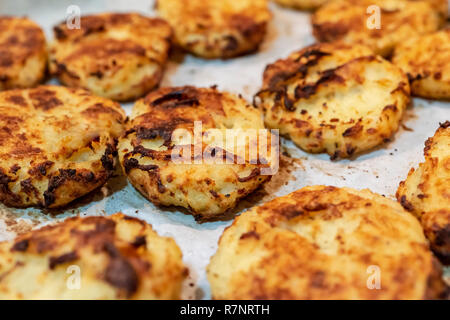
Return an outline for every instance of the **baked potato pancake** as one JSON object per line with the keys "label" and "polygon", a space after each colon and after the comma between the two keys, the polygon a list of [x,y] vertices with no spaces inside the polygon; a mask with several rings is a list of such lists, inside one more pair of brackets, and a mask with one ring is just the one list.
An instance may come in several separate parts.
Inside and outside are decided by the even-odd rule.
{"label": "baked potato pancake", "polygon": [[84,299],[88,300],[97,299],[180,299],[181,284],[186,275],[187,271],[182,262],[182,253],[173,239],[160,236],[144,221],[117,213],[110,216],[97,216],[69,218],[61,222],[25,233],[14,240],[0,243],[0,299]]}
{"label": "baked potato pancake", "polygon": [[387,57],[391,54],[395,46],[415,36],[436,31],[442,25],[442,18],[439,12],[433,8],[431,3],[423,1],[391,0],[333,0],[319,8],[311,17],[314,35],[318,41],[325,42],[339,40],[349,43],[363,44],[368,46],[377,54]]}
{"label": "baked potato pancake", "polygon": [[400,69],[382,58],[373,54],[369,48],[361,45],[352,45],[340,42],[312,45],[291,54],[287,59],[281,59],[266,67],[263,77],[263,88],[255,95],[255,103],[264,113],[266,126],[270,128],[278,128],[282,134],[290,138],[294,143],[307,152],[317,153],[326,152],[334,159],[350,157],[379,145],[391,137],[397,130],[404,111],[409,103],[410,90],[407,78]]}
{"label": "baked potato pancake", "polygon": [[0,201],[9,206],[19,207],[40,206],[47,208],[61,207],[103,185],[113,173],[116,149],[116,140],[122,132],[125,119],[125,114],[119,104],[107,99],[94,96],[86,90],[47,85],[31,89],[17,89],[0,92]]}
{"label": "baked potato pancake", "polygon": [[442,276],[441,266],[430,251],[419,222],[396,202],[366,190],[358,190],[325,186],[309,186],[251,209],[235,219],[232,225],[225,230],[220,239],[218,249],[207,268],[213,298],[218,299],[375,299],[431,299],[442,298],[446,289]]}
{"label": "baked potato pancake", "polygon": [[39,84],[43,79],[45,75],[47,62],[47,53],[45,36],[41,28],[34,22],[27,18],[7,16],[0,16],[0,91],[16,88],[24,88],[33,87]]}
{"label": "baked potato pancake", "polygon": [[426,141],[424,151],[425,161],[419,164],[417,169],[412,168],[409,173],[405,181],[401,182],[397,191],[397,198],[405,209],[415,214],[422,224],[425,234],[431,243],[431,247],[438,257],[446,264],[450,264],[450,121],[446,121],[440,125],[434,136],[430,138]]}
{"label": "baked potato pancake", "polygon": [[200,57],[211,59],[218,58],[230,58],[256,51],[263,40],[266,32],[267,25],[271,18],[267,0],[207,0],[158,0],[156,7],[161,17],[167,20],[174,29],[175,41],[177,45],[189,52]]}
{"label": "baked potato pancake", "polygon": [[50,47],[50,71],[64,84],[71,87],[78,87],[87,89],[100,96],[120,101],[132,100],[140,97],[159,85],[168,56],[172,32],[170,26],[164,21],[158,18],[151,18],[135,13],[105,13],[96,15],[82,16],[80,20],[80,29],[69,29],[64,21],[54,27],[55,40]]}
{"label": "baked potato pancake", "polygon": [[416,37],[407,40],[396,47],[392,60],[392,62],[401,68],[407,75],[410,81],[411,89],[412,94],[418,96],[426,98],[450,100],[450,29],[446,29],[438,32]]}
{"label": "baked potato pancake", "polygon": [[[148,199],[158,205],[183,207],[190,211],[196,219],[205,220],[216,218],[235,206],[239,199],[252,192],[262,183],[270,178],[270,174],[264,174],[264,169],[269,169],[275,162],[278,155],[278,149],[272,147],[273,136],[265,130],[260,112],[240,97],[226,92],[221,92],[214,88],[187,87],[161,88],[135,103],[126,133],[119,141],[118,149],[120,162],[131,183]],[[264,138],[260,139],[259,130],[268,134]],[[266,153],[262,152],[265,145]]]}

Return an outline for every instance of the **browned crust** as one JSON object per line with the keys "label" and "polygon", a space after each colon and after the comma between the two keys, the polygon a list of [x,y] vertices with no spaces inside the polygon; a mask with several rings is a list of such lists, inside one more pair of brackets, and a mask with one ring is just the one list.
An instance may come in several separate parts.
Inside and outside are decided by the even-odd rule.
{"label": "browned crust", "polygon": [[208,59],[229,59],[257,51],[266,34],[267,26],[271,16],[266,3],[260,0],[253,2],[247,1],[239,7],[230,4],[231,0],[213,0],[207,3],[197,0],[170,0],[164,3],[157,3],[155,7],[159,12],[172,26],[175,32],[175,40],[178,46],[195,55]]}

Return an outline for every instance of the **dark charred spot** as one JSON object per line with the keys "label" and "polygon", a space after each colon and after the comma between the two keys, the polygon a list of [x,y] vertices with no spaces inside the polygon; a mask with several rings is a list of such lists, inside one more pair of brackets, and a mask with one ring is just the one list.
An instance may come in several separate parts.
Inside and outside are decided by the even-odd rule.
{"label": "dark charred spot", "polygon": [[96,77],[99,79],[102,79],[103,77],[103,72],[99,70],[98,70],[94,72],[92,72],[88,75]]}
{"label": "dark charred spot", "polygon": [[411,83],[412,82],[423,79],[424,77],[425,79],[425,76],[421,74],[418,74],[414,76],[412,74],[408,73],[407,74],[408,79]]}
{"label": "dark charred spot", "polygon": [[298,99],[304,98],[306,99],[315,94],[316,90],[316,86],[314,85],[310,85],[300,86],[300,85],[295,88],[295,98]]}
{"label": "dark charred spot", "polygon": [[137,274],[135,270],[129,262],[121,258],[117,258],[110,261],[105,271],[105,280],[113,286],[126,292],[127,296],[131,296],[138,288],[138,278]]}
{"label": "dark charred spot", "polygon": [[114,156],[117,154],[115,148],[110,144],[108,144],[105,151],[104,155],[101,157],[101,161],[103,168],[109,172],[112,172],[114,169]]}
{"label": "dark charred spot", "polygon": [[[316,93],[319,86],[327,82],[342,82],[345,80],[343,78],[335,73],[335,69],[330,69],[322,72],[320,79],[316,82],[312,84],[299,85],[295,88],[294,93],[295,99],[306,99],[310,97]],[[276,92],[275,99],[276,104],[283,100],[283,105],[286,110],[291,111],[295,109],[293,101],[288,97],[286,85],[281,87],[276,84],[281,80],[278,79],[283,79],[291,77],[296,75],[300,72],[304,76],[306,75],[308,66],[311,65],[311,62],[301,65],[307,69],[300,68],[297,72],[285,74],[280,74],[276,75],[277,81],[272,86],[269,90],[270,91]],[[274,79],[272,77],[271,81]]]}
{"label": "dark charred spot", "polygon": [[44,204],[47,208],[48,207],[53,204],[55,200],[55,196],[54,191],[62,185],[68,180],[74,180],[76,177],[76,170],[74,169],[60,169],[59,171],[59,175],[53,176],[51,178],[49,182],[48,188],[44,193]]}
{"label": "dark charred spot", "polygon": [[93,172],[89,171],[90,172],[83,172],[81,173],[83,177],[83,180],[90,182],[94,181],[95,179],[95,174]]}
{"label": "dark charred spot", "polygon": [[26,142],[27,138],[26,138],[25,134],[19,134],[15,136],[17,137],[17,138],[23,141],[23,143],[16,145],[14,149],[10,151],[10,154],[18,157],[22,157],[25,155],[29,155],[38,154],[42,152],[41,148],[35,147]]}
{"label": "dark charred spot", "polygon": [[310,282],[311,287],[316,288],[324,288],[326,287],[325,282],[326,277],[326,273],[322,271],[316,271],[312,274]]}
{"label": "dark charred spot", "polygon": [[263,34],[265,31],[265,23],[255,23],[254,19],[244,14],[234,14],[229,17],[229,22],[232,28],[236,28],[245,38],[249,38],[257,34]]}
{"label": "dark charred spot", "polygon": [[52,270],[57,266],[64,263],[71,262],[79,258],[79,257],[76,251],[72,251],[72,252],[67,253],[60,256],[54,257],[50,257],[49,264],[49,268]]}
{"label": "dark charred spot", "polygon": [[333,155],[330,156],[330,160],[335,160],[339,158],[340,156],[340,152],[341,154],[340,150],[336,150],[333,154]]}
{"label": "dark charred spot", "polygon": [[295,106],[294,101],[289,98],[287,92],[284,92],[284,96],[283,103],[285,109],[289,111],[293,111],[295,110]]}
{"label": "dark charred spot", "polygon": [[125,169],[125,172],[128,174],[132,169],[140,167],[139,166],[139,161],[137,159],[131,158],[127,158],[129,159],[125,159],[123,164]]}
{"label": "dark charred spot", "polygon": [[[324,52],[314,48],[308,50],[296,59],[294,63],[298,64],[294,71],[281,71],[274,74],[269,80],[268,88],[271,90],[277,89],[279,84],[285,81],[294,76],[299,75],[305,77],[308,71],[308,68],[317,64],[322,57],[330,55],[330,53]],[[307,62],[303,62],[304,59]]]}
{"label": "dark charred spot", "polygon": [[4,51],[0,51],[0,67],[9,67],[13,65],[14,61],[12,56],[10,52]]}
{"label": "dark charred spot", "polygon": [[400,82],[396,89],[392,90],[391,93],[392,94],[398,91],[399,91],[408,96],[409,96],[409,92],[406,88],[407,84],[406,83],[402,81],[403,82]]}
{"label": "dark charred spot", "polygon": [[318,49],[311,49],[313,50],[308,50],[301,56],[296,60],[298,60],[302,58],[306,58],[313,57],[315,61],[325,56],[329,56],[331,54],[327,52],[321,51]]}
{"label": "dark charred spot", "polygon": [[295,96],[297,99],[304,98],[308,98],[314,94],[315,94],[319,86],[324,83],[329,82],[343,82],[344,80],[343,78],[335,73],[336,69],[330,69],[322,72],[321,71],[321,76],[319,80],[313,84],[310,84],[302,86],[298,86],[295,90]]}
{"label": "dark charred spot", "polygon": [[15,165],[11,166],[10,171],[10,173],[16,174],[21,168],[18,164],[13,164]]}
{"label": "dark charred spot", "polygon": [[148,128],[142,127],[138,127],[135,129],[136,133],[136,137],[141,140],[151,140],[155,139],[159,137],[163,139],[164,140],[164,144],[162,145],[169,146],[172,138],[172,134],[175,129],[174,127],[170,126],[164,126],[166,127]]}
{"label": "dark charred spot", "polygon": [[121,256],[120,253],[120,252],[115,245],[111,242],[105,242],[103,248],[106,253],[112,258],[117,258]]}
{"label": "dark charred spot", "polygon": [[81,22],[80,20],[81,28],[83,31],[83,36],[87,36],[94,33],[100,33],[105,31],[105,21],[103,18],[96,16],[84,16],[86,17],[82,17]]}
{"label": "dark charred spot", "polygon": [[61,26],[62,25],[58,25],[53,28],[53,29],[55,37],[59,40],[63,40],[67,38],[67,36],[64,30]]}
{"label": "dark charred spot", "polygon": [[350,144],[346,144],[346,150],[348,155],[351,156],[356,150],[356,148]]}
{"label": "dark charred spot", "polygon": [[131,296],[138,288],[138,276],[135,270],[131,264],[123,257],[118,249],[111,243],[106,243],[105,248],[111,259],[105,271],[105,281],[109,283],[113,286],[117,288],[126,292],[127,296]]}
{"label": "dark charred spot", "polygon": [[31,194],[38,195],[39,193],[40,192],[36,189],[32,183],[30,178],[27,179],[20,182],[21,187],[22,188],[20,189],[28,195],[33,195]]}
{"label": "dark charred spot", "polygon": [[143,145],[138,145],[128,154],[137,155],[141,155],[141,157],[148,157],[152,159],[156,159],[164,161],[170,161],[172,157],[171,153],[161,155],[157,150],[148,149],[142,146]]}
{"label": "dark charred spot", "polygon": [[313,22],[313,32],[317,39],[322,42],[327,42],[339,39],[348,33],[351,26],[347,23],[345,24],[341,23],[326,22],[318,24]]}
{"label": "dark charred spot", "polygon": [[397,106],[395,105],[397,104],[392,104],[385,106],[383,109],[383,111],[392,110],[393,112],[397,112],[398,110]]}
{"label": "dark charred spot", "polygon": [[167,189],[162,182],[159,173],[156,172],[155,175],[156,175],[156,179],[158,192],[163,193],[164,193],[168,190]]}
{"label": "dark charred spot", "polygon": [[17,242],[12,246],[11,251],[24,252],[28,249],[29,245],[29,241],[28,239],[24,239]]}
{"label": "dark charred spot", "polygon": [[291,219],[304,214],[305,213],[302,209],[297,207],[296,205],[288,204],[287,204],[278,209],[278,212],[283,216],[288,219]]}
{"label": "dark charred spot", "polygon": [[13,179],[7,175],[6,175],[2,169],[0,169],[0,186],[3,192],[5,192],[9,191],[9,187],[8,185],[9,183],[14,181],[14,179]]}
{"label": "dark charred spot", "polygon": [[315,202],[317,201],[312,201],[304,206],[304,209],[308,211],[314,212],[317,211],[321,211],[326,209],[330,206],[329,205],[325,203]]}
{"label": "dark charred spot", "polygon": [[55,62],[57,69],[55,73],[55,75],[60,75],[64,73],[68,76],[74,79],[79,80],[80,78],[78,75],[68,69],[66,65],[64,63],[60,63],[56,61]]}
{"label": "dark charred spot", "polygon": [[99,135],[98,137],[97,135],[96,137],[89,141],[87,145],[86,146],[90,148],[90,149],[94,151],[94,148],[93,143],[99,143],[100,139]]}
{"label": "dark charred spot", "polygon": [[109,239],[114,236],[115,228],[116,224],[113,220],[102,217],[88,217],[84,219],[84,224],[90,224],[94,226],[94,229],[83,231],[76,229],[70,230],[71,234],[76,235],[80,242],[81,243],[93,243],[96,251],[105,250],[105,246],[104,243],[105,239]]}
{"label": "dark charred spot", "polygon": [[185,87],[178,90],[173,91],[158,98],[151,102],[151,106],[160,106],[164,108],[175,108],[181,106],[196,106],[200,104],[197,98],[196,99],[197,92],[194,88],[190,87]]}
{"label": "dark charred spot", "polygon": [[[13,132],[18,130],[20,128],[20,124],[24,121],[21,117],[4,115],[0,114],[0,133],[6,137],[1,139],[8,139],[10,135],[11,136]],[[23,140],[27,140],[25,135],[17,135],[17,137]]]}
{"label": "dark charred spot", "polygon": [[210,190],[208,191],[212,194],[214,198],[219,198],[219,194],[214,190]]}
{"label": "dark charred spot", "polygon": [[113,108],[105,105],[102,103],[96,103],[83,111],[82,114],[90,116],[95,118],[99,118],[105,114],[109,114],[114,115],[117,119],[122,119],[122,115],[117,111]]}
{"label": "dark charred spot", "polygon": [[440,227],[436,225],[433,229],[437,231],[433,232],[435,233],[435,239],[434,244],[438,246],[450,245],[450,224],[448,224],[443,227]]}
{"label": "dark charred spot", "polygon": [[442,77],[442,73],[440,72],[436,72],[433,76],[435,80],[440,80]]}

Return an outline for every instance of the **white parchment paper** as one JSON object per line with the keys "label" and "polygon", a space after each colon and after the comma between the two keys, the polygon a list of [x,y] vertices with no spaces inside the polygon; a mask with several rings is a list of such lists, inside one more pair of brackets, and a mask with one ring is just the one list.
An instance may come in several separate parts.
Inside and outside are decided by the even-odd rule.
{"label": "white parchment paper", "polygon": [[[373,191],[393,198],[399,182],[405,178],[411,166],[416,166],[423,158],[423,148],[425,140],[434,134],[440,123],[450,119],[450,103],[415,99],[404,117],[403,126],[390,142],[372,151],[350,160],[330,161],[328,155],[313,155],[303,152],[289,141],[283,141],[288,152],[299,161],[284,161],[278,176],[257,196],[244,200],[234,212],[238,213],[251,206],[277,196],[282,196],[307,185],[322,184],[361,189],[368,188]],[[211,294],[204,270],[217,247],[217,242],[224,228],[230,224],[232,216],[228,220],[198,224],[193,217],[173,208],[163,209],[156,207],[140,195],[126,180],[122,175],[110,181],[107,186],[77,202],[59,215],[48,215],[37,209],[21,210],[0,207],[0,240],[13,238],[16,232],[27,228],[28,222],[37,227],[73,215],[108,215],[118,211],[147,220],[161,235],[173,237],[181,248],[186,265],[190,268],[190,275],[183,294],[184,298],[209,299]],[[314,42],[309,21],[309,14],[282,8],[272,4],[271,8],[274,16],[265,41],[259,53],[253,55],[225,61],[206,61],[187,55],[177,55],[169,62],[162,86],[184,85],[209,86],[216,84],[221,89],[241,94],[250,101],[261,85],[262,73],[266,65],[290,53]],[[152,0],[85,0],[81,1],[69,0],[1,0],[0,5],[0,14],[27,15],[43,27],[49,40],[53,39],[52,26],[65,19],[66,10],[69,5],[79,5],[82,14],[110,11],[122,12],[137,11],[150,16],[155,15]],[[122,104],[128,114],[133,104]]]}

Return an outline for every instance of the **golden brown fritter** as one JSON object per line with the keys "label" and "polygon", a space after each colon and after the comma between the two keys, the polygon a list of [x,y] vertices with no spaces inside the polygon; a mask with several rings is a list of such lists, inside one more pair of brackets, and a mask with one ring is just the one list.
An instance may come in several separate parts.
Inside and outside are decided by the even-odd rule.
{"label": "golden brown fritter", "polygon": [[273,0],[277,3],[283,6],[290,7],[301,10],[314,10],[318,8],[322,5],[328,2],[328,0]]}
{"label": "golden brown fritter", "polygon": [[396,196],[405,209],[413,213],[418,217],[422,224],[425,234],[430,241],[432,249],[444,263],[450,264],[450,121],[446,121],[440,125],[434,136],[426,141],[424,150],[425,160],[417,169],[411,169],[406,180],[400,183]]}
{"label": "golden brown fritter", "polygon": [[[218,299],[411,299],[440,298],[445,292],[445,286],[442,280],[441,266],[433,256],[417,220],[397,203],[367,190],[358,191],[353,189],[322,186],[312,186],[301,189],[283,197],[277,198],[261,206],[255,207],[236,218],[232,225],[225,230],[219,241],[218,251],[212,258],[207,270],[213,298]],[[379,283],[379,289],[374,288]]]}
{"label": "golden brown fritter", "polygon": [[45,75],[47,60],[47,54],[45,36],[40,27],[32,21],[26,18],[4,16],[0,16],[0,91],[15,88],[25,88],[34,86],[41,82]]}
{"label": "golden brown fritter", "polygon": [[114,156],[116,148],[116,140],[122,132],[125,115],[120,105],[109,100],[94,96],[84,90],[53,86],[40,86],[34,89],[19,89],[0,92],[0,200],[7,205],[20,207],[33,206],[40,206],[51,208],[62,206],[82,196],[104,184],[112,173],[114,168]]}
{"label": "golden brown fritter", "polygon": [[[267,133],[266,142],[267,156],[263,152],[263,145],[260,138],[251,136],[252,132],[256,134],[264,128],[260,112],[241,98],[229,93],[219,91],[214,88],[198,88],[187,86],[186,87],[162,88],[151,93],[146,97],[136,102],[125,136],[119,140],[118,151],[121,164],[131,183],[147,198],[155,204],[167,206],[174,205],[186,208],[198,219],[204,220],[216,217],[236,205],[237,201],[254,190],[270,177],[262,171],[275,163],[278,150],[271,147],[271,135]],[[248,152],[256,149],[249,146],[257,146],[256,154]]]}
{"label": "golden brown fritter", "polygon": [[118,213],[108,217],[100,216],[69,218],[62,222],[23,234],[13,241],[0,243],[0,299],[180,299],[181,282],[185,277],[187,269],[183,265],[181,252],[173,239],[160,236],[144,221]]}
{"label": "golden brown fritter", "polygon": [[[317,40],[325,42],[340,40],[350,43],[364,44],[370,47],[375,53],[386,57],[391,54],[395,46],[410,38],[418,35],[436,31],[439,27],[442,21],[440,15],[429,3],[421,1],[385,0],[334,0],[324,5],[315,12],[311,19],[313,27],[313,33]],[[373,28],[372,21],[373,14],[367,8],[373,5],[380,7],[380,29]]]}
{"label": "golden brown fritter", "polygon": [[268,0],[207,0],[158,0],[157,7],[159,14],[170,23],[174,30],[176,43],[188,52],[204,58],[231,58],[257,50],[265,35],[268,22],[271,18],[271,14],[268,8]]}
{"label": "golden brown fritter", "polygon": [[410,39],[404,42],[396,47],[392,61],[405,72],[410,80],[412,94],[422,97],[434,99],[445,99],[450,100],[450,29],[446,29],[438,32]]}
{"label": "golden brown fritter", "polygon": [[265,124],[270,128],[279,128],[281,134],[286,135],[305,151],[315,153],[326,152],[334,159],[339,157],[343,158],[351,156],[381,144],[397,130],[404,111],[409,102],[409,87],[407,78],[398,67],[378,56],[374,56],[368,47],[341,43],[323,43],[309,46],[267,66],[264,73],[263,88],[255,97],[255,102],[262,110],[265,116]]}
{"label": "golden brown fritter", "polygon": [[80,87],[88,89],[97,95],[121,101],[134,99],[143,95],[158,85],[162,77],[170,46],[171,28],[165,21],[155,18],[150,18],[134,13],[125,14],[113,13],[106,13],[97,15],[83,16],[80,20],[81,29],[68,29],[65,21],[54,27],[55,41],[50,48],[50,70],[64,84],[73,87]]}

